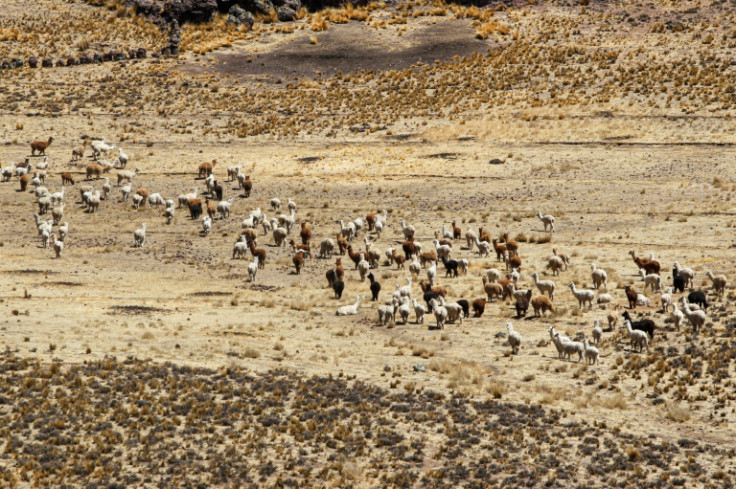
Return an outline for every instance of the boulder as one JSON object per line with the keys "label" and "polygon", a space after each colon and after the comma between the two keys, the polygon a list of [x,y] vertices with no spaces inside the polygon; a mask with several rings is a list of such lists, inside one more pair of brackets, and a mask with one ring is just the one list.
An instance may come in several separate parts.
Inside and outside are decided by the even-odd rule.
{"label": "boulder", "polygon": [[279,21],[284,22],[291,22],[295,20],[297,13],[293,9],[283,6],[276,9],[277,16]]}
{"label": "boulder", "polygon": [[228,11],[229,15],[226,22],[229,24],[242,25],[246,25],[250,29],[253,25],[255,21],[253,14],[252,14],[241,7],[237,5],[233,5]]}
{"label": "boulder", "polygon": [[259,14],[267,16],[270,15],[271,10],[273,10],[274,6],[271,0],[244,0],[237,3],[246,10],[256,15]]}

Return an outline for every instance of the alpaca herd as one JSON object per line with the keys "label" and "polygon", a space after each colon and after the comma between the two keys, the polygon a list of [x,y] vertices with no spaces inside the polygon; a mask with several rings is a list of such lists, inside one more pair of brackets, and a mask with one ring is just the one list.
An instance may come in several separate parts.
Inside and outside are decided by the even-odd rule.
{"label": "alpaca herd", "polygon": [[[524,239],[512,239],[506,231],[493,238],[486,227],[475,226],[462,230],[457,221],[439,222],[429,236],[431,243],[421,243],[418,228],[406,219],[395,219],[387,209],[369,210],[365,216],[348,216],[318,228],[299,212],[295,200],[288,197],[282,213],[282,198],[269,196],[265,201],[254,191],[254,180],[242,172],[243,164],[223,168],[214,160],[200,164],[193,174],[204,182],[176,196],[160,191],[151,192],[137,183],[146,178],[139,167],[126,171],[130,156],[103,139],[90,140],[72,149],[72,167],[91,146],[93,162],[84,168],[85,184],[79,187],[80,207],[89,215],[115,204],[126,204],[143,213],[152,208],[159,218],[149,229],[144,221],[133,233],[132,248],[151,247],[147,232],[155,239],[157,231],[177,220],[181,208],[199,225],[199,235],[212,240],[216,231],[234,221],[241,225],[228,257],[234,260],[253,258],[245,266],[249,283],[264,279],[258,274],[275,262],[269,255],[290,250],[294,276],[313,268],[313,242],[317,260],[336,260],[325,272],[332,297],[339,300],[345,290],[357,294],[355,303],[337,307],[336,316],[358,315],[369,306],[361,305],[361,295],[370,292],[371,302],[376,302],[377,324],[384,326],[408,325],[413,315],[415,324],[423,324],[426,313],[434,315],[434,329],[463,324],[464,319],[481,318],[491,304],[514,313],[517,319],[527,318],[553,322],[560,308],[556,303],[562,295],[582,313],[596,308],[616,310],[625,302],[628,310],[623,313],[623,332],[628,336],[631,352],[649,350],[657,329],[666,327],[651,318],[649,294],[659,294],[663,312],[679,331],[686,318],[696,335],[707,324],[708,292],[695,289],[695,270],[673,262],[671,278],[660,275],[663,264],[652,255],[647,259],[628,251],[636,267],[629,270],[632,279],[625,283],[595,263],[572,263],[569,255],[554,248],[546,259],[534,260],[524,253]],[[38,211],[34,215],[41,248],[52,247],[56,258],[62,258],[70,224],[63,221],[69,198],[66,188],[79,185],[79,177],[68,171],[58,172],[60,188],[53,193],[46,182],[53,166],[46,153],[53,140],[32,142],[32,157],[44,155],[44,160],[34,166],[27,157],[24,162],[0,169],[4,183],[17,177],[22,192],[28,193],[29,183]],[[550,327],[550,340],[562,358],[599,364],[604,331],[596,319],[590,341],[586,335],[572,339]],[[452,298],[449,284],[470,275],[483,293],[480,297]],[[379,268],[405,275],[405,285],[398,284],[388,300],[382,301]],[[707,270],[704,275],[712,282],[713,300],[723,298],[729,285],[727,276]],[[521,334],[507,321],[505,334],[513,354],[520,354],[524,345]],[[536,218],[542,222],[544,232],[557,232],[555,217],[536,211]],[[226,174],[226,182],[237,182],[240,195],[222,195],[229,190],[218,182],[218,173]],[[556,282],[564,275],[568,277],[570,294],[556,293]],[[117,168],[116,181],[121,196],[116,200],[107,174]],[[346,254],[355,269],[347,280],[341,260]],[[637,307],[647,308],[647,317],[635,319],[631,316]],[[590,267],[590,282],[577,286],[586,280],[575,274]],[[101,158],[117,148],[118,156],[112,163]],[[390,234],[387,248],[378,248],[384,234]],[[243,203],[253,200],[264,207],[243,208]],[[613,311],[608,317],[609,332],[617,321]],[[265,239],[272,249],[257,246]],[[42,216],[50,212],[53,219],[44,221]],[[666,281],[671,279],[671,287],[664,291]]]}

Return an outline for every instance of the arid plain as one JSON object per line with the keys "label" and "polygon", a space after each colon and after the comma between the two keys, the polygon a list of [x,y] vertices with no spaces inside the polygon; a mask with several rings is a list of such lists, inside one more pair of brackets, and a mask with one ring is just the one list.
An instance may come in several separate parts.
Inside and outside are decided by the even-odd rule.
{"label": "arid plain", "polygon": [[[0,486],[16,487],[731,487],[736,473],[734,290],[715,296],[707,271],[734,279],[735,116],[733,105],[734,8],[726,2],[532,2],[478,8],[420,2],[303,12],[293,24],[260,17],[251,31],[227,26],[222,15],[206,25],[184,25],[179,57],[151,57],[167,43],[157,26],[118,5],[94,6],[81,2],[12,0],[0,16],[0,39],[7,57],[64,59],[81,53],[146,47],[147,58],[68,67],[0,69],[0,165],[10,168],[30,155],[30,142],[49,138],[46,188],[61,191],[61,172],[72,172],[76,185],[66,187],[63,221],[70,224],[61,259],[40,244],[33,214],[38,209],[32,187],[21,193],[17,176],[0,184],[4,218],[0,223],[0,337],[5,350],[0,367]],[[485,298],[482,278],[490,267],[505,271],[504,263],[467,248],[464,233],[482,228],[500,241],[505,232],[518,242],[522,265],[518,288],[535,291],[531,273],[556,283],[553,314],[517,318],[512,300],[489,302],[482,316],[435,329],[431,311],[422,323],[379,325],[377,309],[412,274],[385,262],[385,249],[402,247],[402,220],[414,226],[424,250],[433,249],[434,234],[454,221],[464,236],[452,243],[452,258],[469,260],[468,274],[447,278],[440,262],[437,283],[447,288],[447,300]],[[171,199],[206,185],[196,172],[201,163],[217,160],[213,173],[233,200],[231,217],[214,219],[208,237],[183,207],[167,225],[163,208],[122,202],[114,168],[109,174],[112,191],[93,214],[82,208],[79,187],[104,183],[84,180],[91,153],[72,163],[72,151],[85,137],[103,137],[131,157],[126,170],[141,169],[132,186]],[[632,351],[620,315],[628,306],[624,286],[645,287],[629,251],[660,261],[663,288],[671,287],[673,262],[695,271],[694,288],[708,293],[706,326],[695,336],[686,317],[678,331],[656,292],[630,315],[653,319],[658,326],[648,352]],[[388,216],[382,236],[362,230],[351,246],[363,252],[368,235],[382,262],[372,272],[383,287],[377,303],[345,254],[345,291],[337,301],[325,278],[335,259],[318,259],[320,241],[340,233],[340,223],[385,210]],[[268,253],[265,266],[250,283],[245,259],[231,258],[244,219],[258,207],[271,218],[285,212],[288,197],[298,205],[290,238],[299,243],[299,223],[309,223],[313,253],[297,276],[291,246],[278,247],[259,226],[257,244]],[[595,319],[604,327],[597,366],[559,358],[547,328],[591,338]],[[590,288],[592,263],[606,271],[613,302],[581,309],[567,284]],[[225,170],[237,164],[254,182],[247,199]],[[554,248],[571,257],[569,268],[554,277],[546,267]],[[506,333],[507,321],[523,336],[520,351],[512,356]],[[337,307],[353,303],[357,294],[363,298],[357,315],[335,316]],[[556,216],[555,233],[545,233],[536,211]],[[133,232],[146,222],[146,244],[135,249]],[[423,302],[418,283],[426,268],[412,282],[412,296]],[[284,204],[277,212],[269,207],[275,196]],[[33,2],[44,15],[26,13]],[[619,321],[608,331],[609,313]]]}

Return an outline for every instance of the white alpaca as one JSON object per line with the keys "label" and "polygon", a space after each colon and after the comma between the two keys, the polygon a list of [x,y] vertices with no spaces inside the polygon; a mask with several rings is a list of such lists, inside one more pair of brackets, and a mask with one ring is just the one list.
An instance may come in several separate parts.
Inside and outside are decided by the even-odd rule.
{"label": "white alpaca", "polygon": [[599,345],[602,338],[603,331],[601,327],[600,326],[600,321],[596,319],[595,321],[594,319],[594,326],[592,334],[595,345]]}
{"label": "white alpaca", "polygon": [[584,345],[584,353],[586,360],[586,364],[599,364],[599,352],[598,348],[589,345],[587,337],[584,337],[583,343]]}
{"label": "white alpaca", "polygon": [[396,300],[394,298],[390,304],[383,304],[377,308],[379,324],[386,327],[389,323],[395,319],[396,304]]}
{"label": "white alpaca", "polygon": [[112,190],[112,188],[109,183],[109,179],[110,178],[106,177],[104,178],[105,182],[102,186],[102,198],[103,200],[107,200],[108,196]]}
{"label": "white alpaca", "polygon": [[559,275],[560,271],[565,268],[565,263],[561,257],[555,255],[549,258],[546,268],[552,270],[553,275]]}
{"label": "white alpaca", "polygon": [[207,215],[202,218],[203,234],[204,236],[208,236],[211,230],[212,226],[212,220],[209,215]]}
{"label": "white alpaca", "polygon": [[270,201],[270,206],[272,210],[279,210],[281,206],[281,202],[280,199],[276,198],[272,198]]}
{"label": "white alpaca", "polygon": [[231,212],[231,208],[233,200],[233,197],[229,197],[227,201],[220,201],[217,206],[217,210],[220,215],[220,218],[223,219],[230,216]]}
{"label": "white alpaca", "polygon": [[632,350],[637,347],[639,352],[641,352],[645,346],[648,352],[649,350],[649,342],[647,333],[643,331],[637,330],[632,330],[631,324],[629,320],[625,320],[624,325],[629,336],[630,346]]}
{"label": "white alpaca", "polygon": [[407,279],[407,285],[404,286],[399,289],[401,297],[411,297],[411,295],[412,277],[408,278]]}
{"label": "white alpaca", "polygon": [[485,272],[489,283],[495,283],[499,281],[501,277],[501,272],[494,268],[490,268],[492,269],[487,269]]}
{"label": "white alpaca", "polygon": [[695,272],[690,268],[682,268],[678,262],[673,263],[673,268],[679,277],[683,279],[686,288],[690,288],[694,287],[694,280]]}
{"label": "white alpaca", "polygon": [[53,247],[55,252],[56,258],[60,258],[64,248],[64,244],[63,240],[58,240],[54,237]]}
{"label": "white alpaca", "polygon": [[562,337],[555,331],[553,326],[550,326],[548,329],[549,334],[552,341],[558,352],[558,358],[563,358],[565,355],[565,350]]}
{"label": "white alpaca", "polygon": [[440,260],[444,259],[449,260],[451,253],[451,247],[447,245],[440,245],[440,241],[436,239],[432,241],[434,243],[437,255]]}
{"label": "white alpaca", "polygon": [[122,201],[126,203],[128,199],[132,190],[132,183],[128,182],[127,184],[121,187]]}
{"label": "white alpaca", "polygon": [[415,230],[414,226],[410,225],[406,225],[405,221],[401,219],[401,222],[400,222],[405,239],[409,239],[413,238],[415,234]]}
{"label": "white alpaca", "polygon": [[543,223],[544,227],[544,231],[547,232],[548,228],[550,233],[554,232],[555,226],[555,218],[551,215],[542,215],[541,211],[537,211],[537,216]]}
{"label": "white alpaca", "polygon": [[134,235],[134,247],[141,247],[144,245],[146,237],[146,223],[142,223],[141,228],[135,230]]}
{"label": "white alpaca", "polygon": [[359,273],[361,278],[361,282],[363,282],[370,269],[370,264],[365,258],[365,254],[361,252],[360,256],[360,260],[357,265]]}
{"label": "white alpaca", "polygon": [[587,302],[592,310],[592,304],[595,297],[595,292],[591,290],[581,289],[576,289],[574,282],[570,282],[569,286],[573,294],[579,303],[579,308],[583,308],[584,304]]}
{"label": "white alpaca", "polygon": [[259,260],[258,256],[254,256],[256,257],[253,257],[253,262],[249,263],[247,268],[249,276],[249,280],[250,282],[254,282],[256,278],[256,276],[259,266]]}
{"label": "white alpaca", "polygon": [[646,292],[647,288],[651,288],[652,292],[661,291],[661,278],[659,274],[646,274],[646,271],[642,268],[640,268],[639,271],[640,276],[644,282],[644,287],[643,291]]}
{"label": "white alpaca", "polygon": [[479,256],[490,256],[491,250],[491,244],[486,241],[479,241],[477,237],[475,239],[475,243],[478,249],[478,252]]}
{"label": "white alpaca", "polygon": [[593,283],[593,287],[596,289],[603,287],[607,288],[607,274],[605,270],[597,268],[594,262],[591,266],[591,274]]}
{"label": "white alpaca", "polygon": [[408,267],[411,274],[418,277],[421,272],[422,269],[421,264],[416,255],[414,255],[412,261],[410,262]]}
{"label": "white alpaca", "polygon": [[198,194],[198,188],[194,187],[191,193],[181,194],[177,197],[178,203],[178,208],[186,207],[189,200],[196,199]]}
{"label": "white alpaca", "polygon": [[535,285],[538,289],[542,295],[549,294],[550,300],[554,300],[554,293],[556,285],[553,281],[549,280],[544,280],[542,281],[538,280],[538,273],[534,272],[531,276],[533,280]]}
{"label": "white alpaca", "polygon": [[603,293],[605,294],[601,294],[597,297],[596,302],[599,304],[607,304],[612,302],[613,301],[613,297],[612,295],[608,293]]}
{"label": "white alpaca", "polygon": [[433,260],[431,263],[431,266],[427,269],[426,273],[427,273],[428,280],[431,286],[435,286],[434,285],[437,275],[437,262]]}
{"label": "white alpaca", "polygon": [[515,331],[511,323],[507,321],[506,326],[508,333],[508,341],[512,349],[512,354],[518,354],[522,339],[522,338],[519,332]]}
{"label": "white alpaca", "polygon": [[418,303],[416,299],[412,299],[412,302],[416,318],[416,324],[422,323],[423,325],[424,320],[424,316],[427,311],[423,304]]}
{"label": "white alpaca", "polygon": [[723,295],[728,284],[728,280],[726,276],[722,274],[715,276],[709,269],[706,273],[707,277],[712,280],[714,292],[718,296],[723,296]]}
{"label": "white alpaca", "polygon": [[430,299],[429,305],[435,317],[438,329],[444,329],[444,324],[447,319],[448,315],[447,309],[443,306],[435,299]]}
{"label": "white alpaca", "polygon": [[685,317],[683,312],[678,308],[678,306],[677,302],[674,302],[673,305],[674,309],[672,313],[672,318],[675,326],[678,331],[679,331],[681,325],[684,318]]}
{"label": "white alpaca", "polygon": [[327,238],[320,243],[320,247],[319,258],[327,259],[331,259],[334,252],[335,244],[333,240],[329,238]]}
{"label": "white alpaca", "polygon": [[336,314],[337,316],[356,315],[358,311],[361,300],[361,296],[357,296],[355,304],[350,305],[342,306],[337,309]]}
{"label": "white alpaca", "polygon": [[60,241],[64,241],[69,229],[69,223],[65,222],[63,225],[59,226],[59,237]]}
{"label": "white alpaca", "polygon": [[682,296],[681,300],[683,305],[683,311],[682,311],[687,318],[690,323],[693,327],[694,333],[697,333],[702,326],[704,325],[706,317],[706,313],[701,310],[693,310],[688,303],[686,297]]}
{"label": "white alpaca", "polygon": [[167,206],[165,209],[164,216],[165,216],[167,220],[167,224],[171,224],[175,214],[175,208],[172,201],[172,204],[170,205],[167,204]]}
{"label": "white alpaca", "polygon": [[[668,313],[669,309],[673,304],[673,295],[674,289],[671,287],[667,289],[666,293],[662,293],[660,297],[660,301],[663,309],[663,313]],[[676,308],[676,303],[675,306]]]}
{"label": "white alpaca", "polygon": [[148,199],[149,203],[152,207],[157,207],[162,205],[166,205],[166,200],[159,194],[161,193],[154,193],[150,195],[149,195]]}
{"label": "white alpaca", "polygon": [[338,222],[341,228],[341,233],[346,240],[350,241],[354,238],[356,233],[355,226],[351,221],[346,225],[343,219]]}
{"label": "white alpaca", "polygon": [[401,305],[398,310],[400,315],[402,319],[402,324],[407,324],[408,320],[411,310],[410,301],[409,297],[404,297]]}

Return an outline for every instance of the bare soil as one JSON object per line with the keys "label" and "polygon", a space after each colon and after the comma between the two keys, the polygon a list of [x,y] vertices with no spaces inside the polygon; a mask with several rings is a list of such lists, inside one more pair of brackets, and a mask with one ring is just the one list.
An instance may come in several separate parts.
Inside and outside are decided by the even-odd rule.
{"label": "bare soil", "polygon": [[[296,485],[342,487],[613,487],[728,487],[734,479],[734,325],[733,198],[736,187],[734,120],[728,100],[730,38],[722,24],[705,23],[712,15],[731,16],[728,4],[686,13],[691,3],[610,6],[596,3],[586,7],[549,4],[500,10],[490,19],[510,28],[481,41],[473,37],[476,21],[461,12],[407,17],[407,24],[372,26],[397,12],[379,9],[364,23],[330,24],[327,31],[313,32],[306,17],[288,34],[265,23],[253,32],[216,34],[190,27],[193,47],[179,58],[46,69],[0,71],[6,105],[0,113],[0,162],[3,168],[28,157],[29,143],[53,135],[45,186],[53,193],[61,189],[60,172],[72,171],[77,184],[66,188],[64,218],[70,228],[61,259],[40,244],[33,215],[37,208],[33,191],[20,192],[18,178],[0,184],[0,326],[0,414],[9,421],[0,428],[0,486],[254,487]],[[523,264],[518,288],[534,288],[531,273],[556,283],[554,315],[517,317],[512,301],[489,302],[483,316],[434,329],[434,317],[379,327],[376,308],[412,277],[412,297],[422,300],[417,277],[385,262],[385,251],[402,243],[401,220],[413,225],[425,251],[453,220],[461,229],[517,239]],[[79,188],[104,182],[83,180],[91,155],[71,163],[71,150],[85,136],[103,136],[130,155],[129,169],[140,167],[133,186],[171,198],[206,186],[196,173],[199,163],[216,160],[215,175],[233,201],[232,217],[215,219],[209,237],[182,207],[168,226],[161,209],[124,202],[111,170],[112,192],[95,214],[82,207]],[[621,329],[625,284],[644,291],[631,251],[661,261],[663,285],[670,287],[673,262],[695,270],[695,284],[710,300],[705,328],[696,335],[686,320],[678,330],[660,305],[660,292],[645,292],[651,303],[630,313],[655,320],[658,328],[648,351],[634,352]],[[317,258],[320,241],[337,236],[339,224],[386,209],[389,216],[382,237],[363,230],[351,245],[365,251],[364,236],[383,257],[374,274],[383,287],[377,304],[347,255],[342,257],[346,285],[342,300],[335,300],[324,276],[335,260]],[[258,228],[258,247],[267,250],[266,266],[249,282],[246,259],[232,259],[232,248],[249,213],[259,207],[270,218],[286,212],[287,197],[297,202],[296,224],[288,239],[299,241],[300,222],[310,223],[313,254],[297,276],[291,246],[277,247],[271,235]],[[506,269],[494,256],[482,257],[462,239],[453,241],[452,256],[469,260],[469,274],[447,278],[440,263],[437,279],[451,301],[485,297],[481,279],[487,268]],[[603,335],[599,365],[559,358],[547,332],[550,325],[571,337],[591,334],[594,320],[607,327],[609,313],[620,319]],[[612,302],[581,309],[567,286],[591,287],[591,263],[607,271]],[[51,47],[56,31],[32,28],[34,49],[60,55],[74,40]],[[238,163],[254,182],[250,198],[226,178],[226,168]],[[113,25],[136,24],[149,48],[159,42],[143,21],[110,11]],[[545,268],[554,248],[571,256],[570,268],[555,277]],[[100,16],[105,12],[88,5],[43,1],[81,16]],[[513,356],[505,335],[508,320],[523,337],[520,353]],[[707,270],[730,277],[724,296],[714,295]],[[358,294],[363,300],[356,316],[336,317],[336,307],[353,303]],[[14,0],[6,26],[22,25],[23,0]],[[536,211],[556,216],[556,233],[545,234]],[[667,19],[682,19],[689,31],[657,31]],[[133,231],[147,223],[146,245],[133,248]],[[194,49],[215,41],[232,45],[201,54]],[[382,56],[374,43],[381,37],[392,50]],[[96,36],[113,41],[107,22]],[[269,209],[274,196],[284,204],[279,211]]]}

